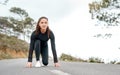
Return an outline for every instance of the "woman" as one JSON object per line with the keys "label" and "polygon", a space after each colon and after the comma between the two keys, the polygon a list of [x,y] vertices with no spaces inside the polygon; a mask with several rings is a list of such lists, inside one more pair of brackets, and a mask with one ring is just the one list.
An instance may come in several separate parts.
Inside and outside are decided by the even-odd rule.
{"label": "woman", "polygon": [[40,67],[41,66],[40,61],[40,57],[39,59],[40,55],[40,53],[42,57],[42,61],[43,65],[47,66],[48,64],[48,43],[47,42],[50,38],[51,42],[51,46],[54,59],[54,65],[55,67],[59,67],[60,66],[58,62],[56,51],[55,46],[55,38],[53,32],[49,29],[48,24],[48,18],[46,17],[41,17],[38,21],[36,28],[36,30],[32,33],[31,38],[30,46],[28,58],[27,67],[30,67],[28,68],[32,67],[32,60],[33,50],[35,50],[36,59],[37,63],[36,63],[35,67]]}

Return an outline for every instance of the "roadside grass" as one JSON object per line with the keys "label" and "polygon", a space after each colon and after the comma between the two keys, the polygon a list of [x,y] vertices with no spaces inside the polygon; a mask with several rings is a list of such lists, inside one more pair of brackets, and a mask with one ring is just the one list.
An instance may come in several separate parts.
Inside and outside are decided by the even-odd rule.
{"label": "roadside grass", "polygon": [[12,36],[8,36],[4,34],[0,34],[0,59],[8,59],[20,57],[25,57],[25,54],[27,57],[28,47],[28,43],[24,41],[19,39],[16,37]]}
{"label": "roadside grass", "polygon": [[87,61],[80,58],[77,58],[67,54],[62,53],[60,57],[60,60],[64,61],[77,62],[85,62]]}
{"label": "roadside grass", "polygon": [[101,58],[95,57],[90,57],[88,60],[88,62],[93,63],[104,63],[104,62]]}

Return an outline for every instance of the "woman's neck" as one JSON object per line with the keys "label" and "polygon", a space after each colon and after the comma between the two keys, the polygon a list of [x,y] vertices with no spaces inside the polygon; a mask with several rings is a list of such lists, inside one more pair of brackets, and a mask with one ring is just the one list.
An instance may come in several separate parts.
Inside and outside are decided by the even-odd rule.
{"label": "woman's neck", "polygon": [[45,33],[46,31],[46,29],[41,29],[41,33]]}

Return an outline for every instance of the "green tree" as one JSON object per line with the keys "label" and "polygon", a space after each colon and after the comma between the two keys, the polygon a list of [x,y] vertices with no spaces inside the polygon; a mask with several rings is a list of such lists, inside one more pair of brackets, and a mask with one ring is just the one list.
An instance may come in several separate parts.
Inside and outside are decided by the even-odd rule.
{"label": "green tree", "polygon": [[[30,37],[31,34],[30,34],[34,28],[35,23],[36,24],[32,18],[28,17],[24,20],[24,24],[26,24],[26,29],[24,31],[27,38],[31,38]],[[28,40],[29,42],[29,39]]]}
{"label": "green tree", "polygon": [[10,0],[2,0],[1,2],[0,0],[0,4],[5,5],[6,5],[6,3]]}
{"label": "green tree", "polygon": [[9,34],[8,33],[8,32],[11,33],[10,29],[12,29],[13,25],[8,21],[8,17],[0,17],[0,29],[1,33]]}
{"label": "green tree", "polygon": [[24,41],[25,39],[25,29],[31,26],[34,22],[34,20],[28,16],[28,13],[23,9],[17,7],[13,7],[10,9],[10,13],[11,12],[19,16],[19,19],[16,19],[10,18],[15,27],[14,29],[19,32],[22,33],[23,33],[24,37]]}
{"label": "green tree", "polygon": [[89,4],[89,11],[91,14],[91,18],[94,19],[98,19],[100,21],[104,22],[104,26],[108,26],[106,27],[111,26],[119,26],[120,24],[119,19],[120,21],[120,12],[116,12],[118,9],[119,11],[120,5],[120,0],[103,0],[99,2],[97,2],[95,1]]}
{"label": "green tree", "polygon": [[12,7],[10,10],[10,12],[14,13],[20,16],[21,19],[24,19],[24,17],[28,17],[28,14],[25,10],[18,7]]}
{"label": "green tree", "polygon": [[25,10],[18,7],[13,7],[10,9],[10,13],[11,12],[15,15],[12,17],[13,16],[6,17],[2,17],[1,15],[0,20],[0,32],[5,34],[10,35],[17,37],[21,34],[25,35],[24,36],[24,41],[26,36],[28,39],[30,36],[30,32],[31,34],[33,27],[34,29],[35,22],[33,18],[32,20],[31,16],[30,18],[27,12]]}

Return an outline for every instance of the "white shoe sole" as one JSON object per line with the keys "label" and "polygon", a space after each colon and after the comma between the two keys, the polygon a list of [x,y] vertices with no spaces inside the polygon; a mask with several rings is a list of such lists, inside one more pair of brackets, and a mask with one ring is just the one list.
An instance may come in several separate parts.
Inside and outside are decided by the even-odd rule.
{"label": "white shoe sole", "polygon": [[41,66],[40,62],[38,65],[38,63],[34,66],[37,67],[41,67]]}

